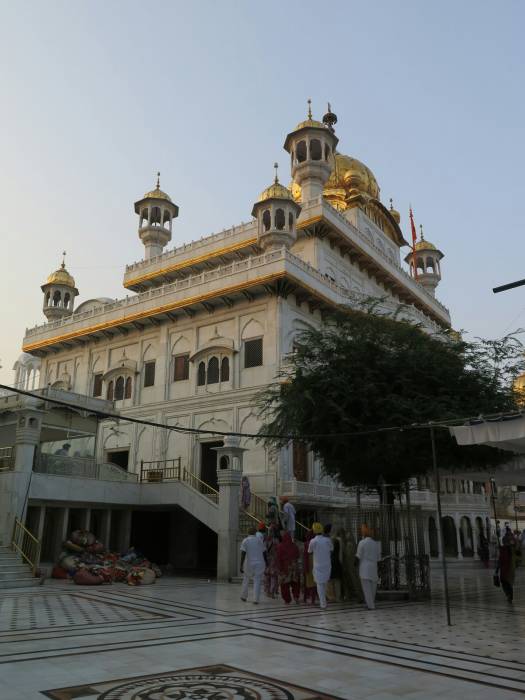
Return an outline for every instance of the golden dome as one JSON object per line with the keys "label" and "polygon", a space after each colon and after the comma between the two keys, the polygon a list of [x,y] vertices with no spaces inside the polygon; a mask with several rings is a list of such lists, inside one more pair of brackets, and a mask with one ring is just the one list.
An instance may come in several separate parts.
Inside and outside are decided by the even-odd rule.
{"label": "golden dome", "polygon": [[75,288],[75,281],[73,277],[69,274],[65,268],[64,262],[61,267],[50,275],[49,276],[46,281],[46,284],[58,284]]}
{"label": "golden dome", "polygon": [[143,198],[145,199],[148,198],[153,198],[166,200],[170,202],[172,201],[169,195],[158,188],[156,188],[156,189],[146,193]]}
{"label": "golden dome", "polygon": [[423,239],[423,240],[418,241],[415,246],[415,250],[419,251],[420,250],[437,250],[437,249],[435,245],[428,241]]}
{"label": "golden dome", "polygon": [[325,186],[325,191],[331,189],[344,189],[347,196],[351,196],[361,194],[365,194],[375,199],[379,199],[380,191],[377,181],[372,171],[363,163],[357,159],[340,153],[336,153],[334,167],[328,181]]}
{"label": "golden dome", "polygon": [[274,182],[262,192],[258,200],[260,202],[270,199],[274,198],[279,199],[287,199],[292,200],[294,199],[292,193],[289,189],[278,182]]}
{"label": "golden dome", "polygon": [[160,189],[160,171],[157,174],[157,180],[155,189],[146,193],[142,199],[150,198],[159,199],[165,200],[170,202],[172,201],[169,195]]}
{"label": "golden dome", "polygon": [[296,126],[294,131],[297,131],[301,129],[309,127],[327,129],[326,125],[318,121],[311,118],[308,119],[300,123]]}

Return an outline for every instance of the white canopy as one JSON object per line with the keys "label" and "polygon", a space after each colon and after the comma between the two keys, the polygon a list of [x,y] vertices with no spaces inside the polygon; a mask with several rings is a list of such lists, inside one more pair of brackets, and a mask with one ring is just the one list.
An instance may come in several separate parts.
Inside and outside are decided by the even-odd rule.
{"label": "white canopy", "polygon": [[460,446],[477,445],[483,444],[517,453],[525,453],[525,415],[517,415],[495,419],[485,420],[469,425],[451,427],[450,432]]}

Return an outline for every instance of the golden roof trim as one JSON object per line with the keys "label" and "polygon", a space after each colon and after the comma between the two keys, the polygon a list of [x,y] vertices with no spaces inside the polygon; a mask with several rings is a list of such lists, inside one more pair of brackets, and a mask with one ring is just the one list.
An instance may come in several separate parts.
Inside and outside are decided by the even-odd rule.
{"label": "golden roof trim", "polygon": [[144,281],[155,278],[162,275],[208,260],[214,257],[226,254],[253,245],[257,243],[257,237],[252,237],[236,244],[215,250],[211,252],[182,261],[169,266],[140,276],[124,282],[124,287],[129,288],[133,285],[139,284]]}
{"label": "golden roof trim", "polygon": [[126,323],[142,319],[156,314],[174,310],[180,308],[216,297],[226,295],[259,284],[270,282],[276,279],[281,278],[287,274],[284,271],[279,273],[274,273],[256,278],[253,280],[192,297],[187,297],[182,300],[132,314],[84,328],[75,331],[34,343],[23,346],[23,351],[28,352],[49,346],[61,342],[74,339],[91,333],[105,330]]}

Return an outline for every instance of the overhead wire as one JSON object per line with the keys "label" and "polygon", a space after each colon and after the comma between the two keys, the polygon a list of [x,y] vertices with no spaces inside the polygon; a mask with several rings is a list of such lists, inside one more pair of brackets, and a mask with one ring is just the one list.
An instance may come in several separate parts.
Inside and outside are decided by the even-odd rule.
{"label": "overhead wire", "polygon": [[416,423],[394,426],[383,426],[359,431],[303,434],[248,433],[237,431],[226,431],[187,427],[143,419],[91,408],[60,399],[54,398],[42,393],[37,393],[0,384],[0,389],[26,396],[42,401],[51,403],[80,411],[88,412],[100,418],[117,421],[130,422],[146,426],[170,430],[180,433],[215,435],[223,437],[231,436],[255,439],[294,440],[306,441],[314,439],[342,437],[358,437],[376,434],[435,428],[447,428],[457,425],[469,424],[500,419],[510,419],[519,417],[523,415],[522,411],[509,414],[497,413],[484,416],[480,415],[453,419],[438,419],[422,423]]}

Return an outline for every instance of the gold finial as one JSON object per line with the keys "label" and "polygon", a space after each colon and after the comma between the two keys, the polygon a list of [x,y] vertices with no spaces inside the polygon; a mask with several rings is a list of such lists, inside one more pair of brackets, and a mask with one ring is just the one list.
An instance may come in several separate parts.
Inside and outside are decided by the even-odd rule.
{"label": "gold finial", "polygon": [[278,164],[276,161],[274,164],[275,174],[274,183],[277,184],[279,183],[278,174]]}
{"label": "gold finial", "polygon": [[392,212],[393,208],[393,199],[391,198],[389,199],[390,205],[390,209]]}
{"label": "gold finial", "polygon": [[159,190],[160,190],[160,171],[157,172],[157,176],[156,189]]}
{"label": "gold finial", "polygon": [[312,102],[310,97],[307,101],[308,105],[308,119],[312,120],[311,102]]}
{"label": "gold finial", "polygon": [[63,251],[62,254],[63,258],[62,259],[61,268],[64,269],[65,269],[65,263],[66,251]]}
{"label": "gold finial", "polygon": [[420,235],[421,241],[424,241],[423,227],[420,223]]}

